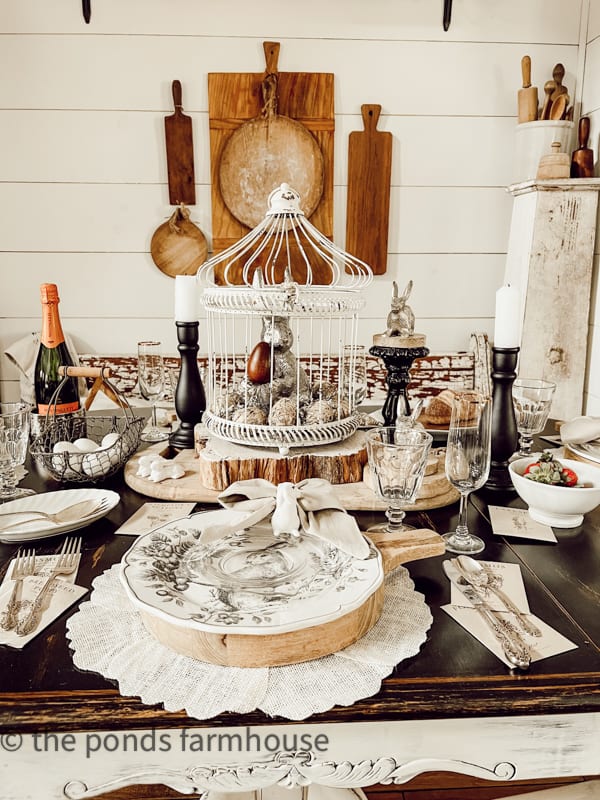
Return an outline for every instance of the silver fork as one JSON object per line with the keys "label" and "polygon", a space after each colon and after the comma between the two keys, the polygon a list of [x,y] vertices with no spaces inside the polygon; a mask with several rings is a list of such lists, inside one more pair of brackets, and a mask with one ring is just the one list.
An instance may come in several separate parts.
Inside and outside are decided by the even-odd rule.
{"label": "silver fork", "polygon": [[10,630],[15,627],[19,605],[19,596],[24,578],[35,574],[35,550],[31,549],[23,552],[19,551],[13,564],[13,568],[11,574],[11,579],[14,583],[10,598],[6,608],[0,618],[0,626],[5,630]]}
{"label": "silver fork", "polygon": [[57,563],[52,569],[51,573],[37,595],[28,614],[24,620],[18,622],[15,629],[18,635],[24,636],[35,630],[40,620],[45,598],[58,576],[71,574],[77,568],[81,545],[81,538],[67,538],[62,546]]}
{"label": "silver fork", "polygon": [[87,500],[82,501],[66,507],[54,513],[49,513],[38,510],[29,510],[8,512],[0,513],[0,517],[5,516],[12,516],[16,514],[25,515],[33,518],[28,520],[21,520],[9,523],[5,525],[0,525],[1,531],[30,522],[35,521],[38,516],[45,520],[57,524],[62,524],[80,520],[99,512],[107,508],[108,504],[107,498],[103,498],[100,502]]}

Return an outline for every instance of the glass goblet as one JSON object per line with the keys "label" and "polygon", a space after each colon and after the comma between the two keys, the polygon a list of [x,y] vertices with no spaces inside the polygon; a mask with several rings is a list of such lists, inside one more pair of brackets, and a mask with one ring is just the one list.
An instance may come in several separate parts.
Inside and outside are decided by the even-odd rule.
{"label": "glass goblet", "polygon": [[342,358],[342,397],[347,400],[353,410],[360,405],[366,396],[367,390],[366,351],[364,345],[347,345],[343,347]]}
{"label": "glass goblet", "polygon": [[2,402],[0,406],[0,501],[7,501],[34,494],[33,490],[18,487],[18,479],[15,468],[24,464],[26,458],[30,427],[30,416],[31,406],[23,402],[6,403]]}
{"label": "glass goblet", "polygon": [[484,541],[469,532],[467,522],[468,495],[481,487],[486,483],[489,474],[491,457],[491,398],[476,392],[457,393],[453,401],[451,419],[449,427],[445,461],[445,472],[448,480],[460,493],[459,519],[456,531],[443,535],[447,551],[462,554],[471,554],[481,552],[484,548]]}
{"label": "glass goblet", "polygon": [[376,490],[380,497],[388,503],[386,514],[388,522],[368,528],[368,530],[394,534],[414,528],[403,523],[405,515],[405,507],[413,502],[421,485],[433,437],[424,430],[403,428],[383,427],[371,432],[367,438],[367,446],[368,460]]}
{"label": "glass goblet", "polygon": [[165,369],[161,349],[161,343],[156,341],[143,341],[138,343],[138,378],[140,391],[143,397],[151,402],[151,424],[149,428],[145,429],[141,436],[142,441],[149,442],[158,442],[168,439],[169,433],[158,428],[156,414],[156,402],[162,396],[165,386]]}
{"label": "glass goblet", "polygon": [[552,401],[556,385],[551,382],[539,379],[518,378],[513,382],[512,395],[519,441],[519,446],[516,456],[521,457],[528,457],[531,453],[534,435],[542,432],[547,422],[550,413]]}

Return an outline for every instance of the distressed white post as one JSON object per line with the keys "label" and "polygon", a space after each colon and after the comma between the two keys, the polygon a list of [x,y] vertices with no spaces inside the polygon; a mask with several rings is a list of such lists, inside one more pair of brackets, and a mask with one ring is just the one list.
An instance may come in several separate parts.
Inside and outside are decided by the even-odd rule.
{"label": "distressed white post", "polygon": [[600,179],[532,180],[509,186],[508,191],[515,197],[514,201],[505,275],[505,281],[519,288],[522,301],[522,328],[519,372],[520,376],[541,378],[555,382],[557,386],[551,413],[554,418],[565,419],[582,413],[584,383],[586,363],[592,271]]}

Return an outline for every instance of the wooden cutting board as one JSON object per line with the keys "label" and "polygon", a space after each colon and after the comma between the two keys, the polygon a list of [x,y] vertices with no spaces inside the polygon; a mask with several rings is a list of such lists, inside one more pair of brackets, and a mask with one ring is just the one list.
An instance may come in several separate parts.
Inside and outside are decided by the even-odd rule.
{"label": "wooden cutting board", "polygon": [[172,205],[178,205],[182,203],[189,205],[195,204],[195,184],[192,122],[192,118],[182,113],[182,88],[179,80],[174,80],[172,84],[172,90],[175,112],[164,119],[168,176],[169,200]]}
{"label": "wooden cutting board", "polygon": [[[211,172],[212,228],[213,253],[217,254],[235,243],[250,230],[233,216],[224,203],[219,186],[220,163],[223,149],[235,130],[246,122],[259,116],[262,106],[261,86],[268,69],[261,73],[208,73],[208,86]],[[323,189],[320,200],[310,220],[326,237],[333,238],[333,163],[334,141],[334,75],[329,73],[278,72],[278,113],[302,124],[315,137],[323,156]],[[277,56],[280,43],[264,42],[266,64]],[[330,276],[316,276],[315,283],[330,283]],[[216,277],[219,281],[222,277],[217,271]]]}
{"label": "wooden cutting board", "polygon": [[361,105],[364,130],[352,132],[349,137],[346,239],[346,250],[369,265],[375,274],[385,274],[387,266],[387,256],[392,153],[392,133],[377,131],[381,105]]}

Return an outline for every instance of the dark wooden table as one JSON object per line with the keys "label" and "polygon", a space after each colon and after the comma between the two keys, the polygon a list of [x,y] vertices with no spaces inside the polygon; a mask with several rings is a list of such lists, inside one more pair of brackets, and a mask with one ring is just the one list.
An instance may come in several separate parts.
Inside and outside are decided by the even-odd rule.
{"label": "dark wooden table", "polygon": [[[512,672],[439,608],[449,602],[450,587],[441,567],[445,555],[407,564],[417,590],[423,593],[435,619],[419,654],[399,664],[375,696],[313,716],[303,724],[343,732],[342,740],[360,729],[355,723],[382,725],[402,742],[406,731],[451,731],[467,717],[475,738],[481,734],[482,750],[469,759],[458,758],[467,774],[511,777],[509,768],[493,766],[507,762],[519,773],[512,741],[508,760],[501,752],[483,759],[487,766],[481,768],[486,732],[474,723],[494,730],[491,747],[502,729],[510,740],[518,729],[527,737],[532,724],[552,720],[552,740],[539,745],[549,756],[536,762],[538,752],[520,768],[535,778],[546,774],[565,775],[592,774],[600,770],[590,768],[589,753],[581,737],[600,732],[600,509],[587,515],[581,528],[557,531],[558,544],[509,541],[491,534],[486,504],[524,506],[516,495],[482,491],[473,497],[469,512],[469,526],[486,540],[485,559],[520,564],[532,612],[575,643],[578,649],[531,664],[529,672]],[[115,683],[97,674],[79,671],[73,664],[65,634],[65,619],[76,611],[74,606],[21,651],[0,646],[0,732],[23,737],[43,732],[84,734],[93,731],[170,730],[267,726],[272,730],[298,723],[266,717],[263,713],[225,714],[215,720],[201,721],[188,718],[184,712],[169,712],[158,706],[146,706],[137,698],[121,696]],[[119,492],[122,502],[105,518],[89,526],[83,533],[83,554],[76,583],[89,587],[95,577],[117,562],[132,543],[131,537],[112,534],[147,499],[131,490],[118,475],[104,485]],[[443,532],[456,526],[458,505],[409,516],[408,521]],[[330,778],[330,785],[367,785],[386,778],[381,770],[362,775]],[[33,466],[26,482],[38,491],[51,491],[62,487],[40,478]],[[410,747],[395,763],[412,764],[412,775],[442,766],[413,766],[417,757]],[[1,544],[0,570],[4,573],[18,546]],[[63,536],[38,542],[37,553],[55,553]],[[363,528],[380,517],[362,512],[356,515]],[[98,792],[71,788],[64,797],[84,797]],[[194,788],[212,786],[213,772],[192,784]],[[17,754],[4,755],[4,763],[15,769]],[[387,779],[400,783],[408,773],[388,774]],[[438,763],[445,746],[431,744]],[[310,769],[305,763],[300,771],[308,781]],[[419,759],[427,755],[427,749],[418,751]],[[161,780],[177,789],[179,783]],[[66,784],[58,775],[56,786]],[[345,761],[356,763],[352,754]]]}

